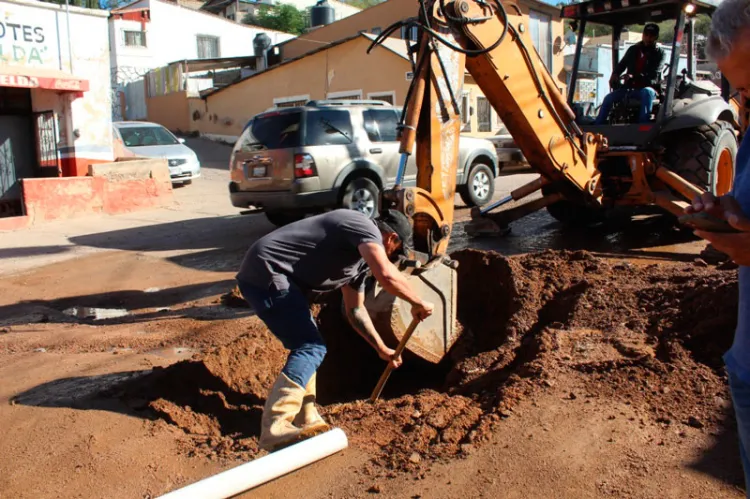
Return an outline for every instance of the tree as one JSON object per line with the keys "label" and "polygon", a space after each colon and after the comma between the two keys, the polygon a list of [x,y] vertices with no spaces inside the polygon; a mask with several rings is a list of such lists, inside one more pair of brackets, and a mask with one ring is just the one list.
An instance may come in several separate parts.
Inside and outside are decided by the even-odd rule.
{"label": "tree", "polygon": [[274,6],[261,5],[255,14],[248,13],[242,20],[242,23],[299,35],[304,33],[307,22],[307,17],[304,11],[297,9],[294,5],[281,3]]}

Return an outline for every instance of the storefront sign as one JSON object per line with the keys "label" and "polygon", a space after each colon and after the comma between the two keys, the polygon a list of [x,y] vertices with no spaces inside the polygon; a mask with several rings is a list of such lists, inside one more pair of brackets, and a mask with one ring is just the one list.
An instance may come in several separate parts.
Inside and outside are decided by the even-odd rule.
{"label": "storefront sign", "polygon": [[55,22],[55,13],[46,9],[32,8],[27,6],[2,3],[0,7],[0,64],[6,64],[41,67],[59,67],[58,55],[57,28]]}
{"label": "storefront sign", "polygon": [[47,77],[28,75],[14,75],[0,74],[0,86],[24,88],[35,88],[66,91],[87,91],[90,83],[86,80],[82,80],[71,78],[62,78]]}

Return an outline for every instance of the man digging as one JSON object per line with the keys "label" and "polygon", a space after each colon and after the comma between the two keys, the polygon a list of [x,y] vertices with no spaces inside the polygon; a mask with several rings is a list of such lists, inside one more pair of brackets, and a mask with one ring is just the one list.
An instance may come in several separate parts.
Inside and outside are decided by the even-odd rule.
{"label": "man digging", "polygon": [[364,287],[368,269],[386,291],[410,303],[413,317],[423,320],[432,314],[433,305],[420,299],[391,260],[411,250],[412,241],[410,224],[406,216],[396,210],[387,210],[374,221],[356,210],[340,209],[301,220],[273,231],[253,244],[247,252],[236,277],[240,291],[257,315],[290,352],[284,367],[275,382],[266,401],[261,421],[260,447],[269,451],[328,430],[328,426],[315,408],[316,372],[326,353],[325,343],[310,312],[310,300],[321,294],[341,289],[348,320],[354,329],[377,351],[379,356],[398,368],[402,358],[393,358],[395,352],[385,344],[373,325],[364,305]]}

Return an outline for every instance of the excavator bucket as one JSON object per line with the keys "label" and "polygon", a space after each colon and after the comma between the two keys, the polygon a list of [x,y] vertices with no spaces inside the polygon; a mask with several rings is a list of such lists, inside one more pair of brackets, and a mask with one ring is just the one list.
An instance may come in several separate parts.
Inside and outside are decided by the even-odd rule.
{"label": "excavator bucket", "polygon": [[[418,296],[424,300],[433,303],[435,307],[432,315],[419,324],[406,345],[407,350],[432,363],[439,363],[448,352],[459,337],[456,315],[457,297],[457,271],[446,263],[439,261],[434,265],[430,265],[405,273],[410,284]],[[376,328],[388,345],[394,348],[404,335],[412,319],[411,312],[411,304],[388,293],[376,282],[374,287],[366,294],[365,305]]]}

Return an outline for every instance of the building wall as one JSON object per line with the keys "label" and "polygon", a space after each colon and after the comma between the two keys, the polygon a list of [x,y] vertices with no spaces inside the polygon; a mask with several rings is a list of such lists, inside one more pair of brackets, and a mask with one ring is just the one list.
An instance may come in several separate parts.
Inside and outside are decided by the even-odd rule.
{"label": "building wall", "polygon": [[[127,10],[142,8],[150,8],[150,21],[142,24],[137,21],[112,18],[110,24],[111,65],[113,77],[112,86],[114,106],[112,112],[115,119],[145,119],[147,112],[143,80],[146,73],[152,69],[165,66],[174,61],[198,58],[197,35],[213,36],[219,38],[219,58],[253,55],[253,40],[260,32],[268,34],[273,45],[295,37],[291,34],[253,27],[237,23],[219,16],[156,0],[143,0],[127,6]],[[123,30],[145,30],[146,47],[125,47]],[[119,95],[125,95],[126,109],[121,109]]]}
{"label": "building wall", "polygon": [[[409,62],[383,48],[374,49],[368,56],[366,52],[370,42],[364,36],[259,74],[206,97],[206,110],[197,123],[199,131],[205,135],[230,138],[239,136],[246,122],[253,116],[286,101],[316,99],[338,96],[344,93],[355,93],[365,98],[375,93],[394,92],[396,105],[402,105],[409,84],[404,75],[410,68]],[[378,67],[378,71],[370,70]]]}
{"label": "building wall", "polygon": [[[321,44],[328,43],[352,36],[361,31],[371,33],[383,30],[397,21],[418,15],[418,3],[413,0],[387,0],[387,1],[348,17],[342,20],[314,30],[302,36],[281,45],[280,49],[283,60],[288,60],[320,48]],[[535,0],[520,0],[517,4],[526,17],[532,9],[550,16],[551,20],[551,32],[549,49],[552,53],[553,62],[550,71],[561,83],[565,83],[565,73],[563,69],[563,37],[564,26],[559,16],[559,9]]]}
{"label": "building wall", "polygon": [[0,38],[1,55],[0,64],[51,69],[65,72],[88,80],[90,89],[82,93],[65,92],[37,89],[32,90],[32,104],[34,112],[53,111],[57,125],[57,147],[60,153],[64,172],[70,175],[86,174],[88,164],[113,160],[113,148],[111,124],[110,70],[109,59],[107,12],[71,7],[67,16],[64,5],[22,0],[12,0],[0,2],[0,18],[6,23],[14,23],[32,28],[26,34],[20,28],[15,38],[6,30],[6,36]]}
{"label": "building wall", "polygon": [[163,125],[171,131],[185,133],[190,131],[191,121],[189,113],[188,97],[186,91],[180,91],[147,98],[148,120]]}

